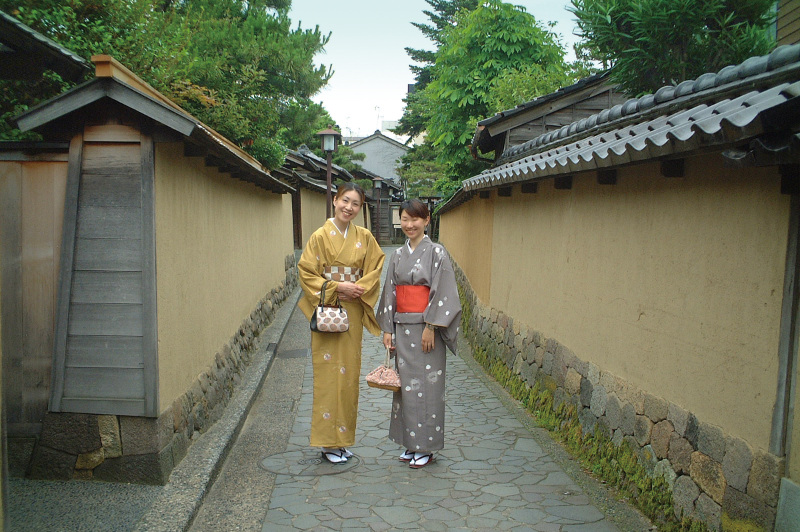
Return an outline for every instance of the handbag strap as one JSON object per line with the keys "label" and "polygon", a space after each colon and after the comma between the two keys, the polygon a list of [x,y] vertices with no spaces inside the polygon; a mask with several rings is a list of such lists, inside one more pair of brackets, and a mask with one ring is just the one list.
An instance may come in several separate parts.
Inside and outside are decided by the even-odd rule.
{"label": "handbag strap", "polygon": [[[320,291],[320,301],[318,306],[322,307],[325,306],[325,296],[326,286],[330,281],[331,280],[326,280],[323,284]],[[339,299],[337,294],[336,300],[334,306],[342,308]]]}
{"label": "handbag strap", "polygon": [[385,366],[387,367],[391,367],[390,364],[390,349],[388,346],[386,349],[386,357]]}
{"label": "handbag strap", "polygon": [[323,282],[320,292],[320,300],[319,305],[320,307],[324,306],[325,301],[325,297],[326,285],[327,285],[329,281],[327,281],[327,280]]}

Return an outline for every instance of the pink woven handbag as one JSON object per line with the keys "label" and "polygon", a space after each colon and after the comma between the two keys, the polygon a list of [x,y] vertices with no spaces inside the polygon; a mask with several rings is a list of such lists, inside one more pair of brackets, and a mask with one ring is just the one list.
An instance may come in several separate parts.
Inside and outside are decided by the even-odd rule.
{"label": "pink woven handbag", "polygon": [[367,384],[371,387],[389,390],[395,392],[400,391],[400,379],[398,373],[390,365],[390,351],[387,346],[385,364],[379,366],[366,375]]}

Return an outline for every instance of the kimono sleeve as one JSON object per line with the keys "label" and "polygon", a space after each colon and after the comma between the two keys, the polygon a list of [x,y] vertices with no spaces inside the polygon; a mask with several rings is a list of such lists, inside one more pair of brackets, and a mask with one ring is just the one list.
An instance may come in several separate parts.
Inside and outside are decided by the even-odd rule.
{"label": "kimono sleeve", "polygon": [[431,266],[433,273],[431,280],[429,302],[428,306],[423,314],[424,321],[438,327],[443,339],[451,351],[455,352],[457,336],[460,325],[461,308],[456,279],[449,256],[444,247],[439,244],[435,244],[431,259]]}
{"label": "kimono sleeve", "polygon": [[[323,239],[315,232],[310,238],[298,262],[298,273],[299,281],[303,290],[303,296],[298,305],[309,319],[314,308],[319,303],[319,293],[326,279],[323,275],[326,253]],[[337,282],[331,281],[326,287],[326,304],[333,304],[336,299],[336,292]]]}
{"label": "kimono sleeve", "polygon": [[361,299],[370,309],[370,313],[374,312],[373,308],[379,297],[380,293],[380,281],[385,255],[372,234],[364,228],[367,237],[365,239],[367,243],[366,251],[362,268],[363,274],[361,278],[355,283],[365,288],[364,294],[362,294]]}
{"label": "kimono sleeve", "polygon": [[388,266],[382,294],[378,304],[377,315],[377,321],[382,331],[391,333],[395,332],[394,318],[396,309],[395,271],[398,259],[398,253],[393,253]]}

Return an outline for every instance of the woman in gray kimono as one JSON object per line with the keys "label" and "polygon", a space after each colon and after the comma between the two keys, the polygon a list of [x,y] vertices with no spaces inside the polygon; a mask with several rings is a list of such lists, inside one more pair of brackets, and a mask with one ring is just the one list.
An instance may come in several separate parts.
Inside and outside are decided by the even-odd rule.
{"label": "woman in gray kimono", "polygon": [[435,460],[433,452],[443,449],[444,439],[446,346],[455,353],[457,335],[460,323],[461,309],[455,277],[449,255],[442,245],[431,241],[424,231],[430,220],[428,207],[418,199],[402,202],[400,209],[401,228],[409,240],[390,256],[383,292],[378,305],[377,320],[383,332],[383,342],[386,347],[396,351],[396,365],[401,379],[401,390],[394,393],[389,432],[390,439],[406,448],[399,460],[409,463],[411,468],[422,468]]}

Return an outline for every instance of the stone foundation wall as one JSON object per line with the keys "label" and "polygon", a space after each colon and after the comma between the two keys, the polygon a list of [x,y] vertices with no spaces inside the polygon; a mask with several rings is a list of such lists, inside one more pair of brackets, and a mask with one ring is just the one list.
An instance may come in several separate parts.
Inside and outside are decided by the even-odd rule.
{"label": "stone foundation wall", "polygon": [[276,311],[298,285],[297,269],[294,254],[285,258],[286,279],[264,296],[228,343],[216,353],[212,364],[198,376],[193,385],[157,418],[66,413],[46,413],[42,431],[33,449],[26,477],[39,479],[76,479],[157,484],[165,484],[172,470],[185,456],[193,440],[208,429],[218,420],[249,365],[256,350],[255,341],[261,330],[272,322]]}
{"label": "stone foundation wall", "polygon": [[653,395],[581,358],[567,347],[498,310],[484,306],[475,295],[464,273],[455,265],[457,279],[464,296],[465,335],[474,347],[485,349],[490,361],[499,359],[531,388],[535,383],[554,394],[553,409],[565,403],[575,406],[583,433],[599,430],[617,446],[626,441],[637,454],[640,462],[650,475],[664,477],[672,491],[676,518],[681,515],[702,521],[712,530],[728,529],[745,521],[751,527],[746,530],[773,530],[781,479],[784,472],[784,459],[762,450],[754,449],[745,441],[728,435],[719,427],[705,423],[693,414],[659,397]]}

